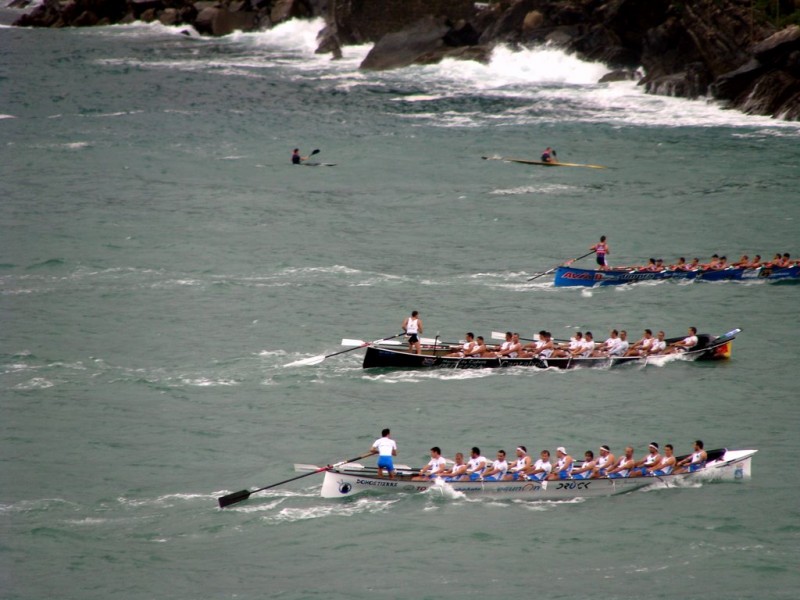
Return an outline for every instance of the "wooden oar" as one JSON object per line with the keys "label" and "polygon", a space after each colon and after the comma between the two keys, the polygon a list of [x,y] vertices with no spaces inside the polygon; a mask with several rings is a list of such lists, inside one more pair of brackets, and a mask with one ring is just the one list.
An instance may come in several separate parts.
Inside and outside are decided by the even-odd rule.
{"label": "wooden oar", "polygon": [[[437,338],[418,337],[418,338],[422,346],[434,346],[443,347],[447,346],[460,345],[462,342],[448,342],[439,340],[437,335]],[[366,345],[374,344],[379,342],[368,342],[358,339],[344,338],[340,341],[342,346],[353,346],[362,347]],[[385,345],[399,346],[405,343],[395,340],[386,342]]]}
{"label": "wooden oar", "polygon": [[594,248],[588,253],[560,264],[544,272],[536,274],[535,276],[528,279],[527,281],[531,281],[543,276],[553,273],[559,266],[567,266],[571,264],[576,261],[591,255],[595,253]]}
{"label": "wooden oar", "polygon": [[[341,341],[340,345],[345,346],[349,346],[362,347],[370,344],[370,342],[358,339],[344,338]],[[394,340],[386,340],[385,343],[387,345],[404,345],[404,343],[400,341]]]}
{"label": "wooden oar", "polygon": [[[268,489],[318,473],[327,470],[329,466],[323,466],[311,472],[276,483],[253,490],[243,490],[226,495],[218,498],[220,508],[224,508],[231,505],[248,499],[253,494]],[[336,467],[365,458],[376,453],[373,451],[345,461],[342,461],[330,466]]]}
{"label": "wooden oar", "polygon": [[[366,466],[360,463],[346,463],[338,466],[346,470],[361,470],[369,472],[377,471],[377,467]],[[297,472],[307,472],[316,470],[320,468],[318,465],[309,464],[295,463],[293,469]],[[394,464],[395,470],[410,471],[417,471],[420,469],[416,469],[404,464]]]}
{"label": "wooden oar", "polygon": [[[505,340],[505,333],[497,331],[493,331],[491,334],[491,338],[497,340]],[[520,337],[519,339],[522,341],[539,341],[531,338]],[[567,340],[558,338],[551,338],[557,342],[567,342],[571,340]]]}
{"label": "wooden oar", "polygon": [[352,348],[351,348],[326,355],[319,355],[296,361],[285,365],[283,367],[316,365],[324,361],[325,359],[352,351],[361,348],[405,335],[404,333],[398,334],[370,342],[364,342]]}

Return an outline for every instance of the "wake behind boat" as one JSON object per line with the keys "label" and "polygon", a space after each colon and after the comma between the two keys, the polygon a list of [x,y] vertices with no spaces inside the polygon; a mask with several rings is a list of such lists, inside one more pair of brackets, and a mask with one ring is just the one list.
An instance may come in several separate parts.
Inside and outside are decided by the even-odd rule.
{"label": "wake behind boat", "polygon": [[560,266],[555,269],[554,286],[559,287],[570,287],[581,286],[586,287],[616,285],[649,281],[673,280],[690,281],[756,281],[763,280],[773,282],[800,279],[800,264],[788,267],[771,267],[765,266],[754,268],[731,267],[719,270],[711,269],[685,270],[666,269],[659,271],[648,271],[640,269],[610,269],[606,270],[584,269],[567,266]]}
{"label": "wake behind boat", "polygon": [[[607,368],[627,364],[643,365],[668,359],[663,355],[641,356],[616,356],[545,358],[538,357],[522,358],[488,357],[463,357],[447,356],[458,346],[434,343],[422,343],[420,354],[413,353],[393,345],[375,344],[367,345],[363,363],[363,369],[378,368],[437,368],[472,369],[514,367],[523,367],[567,369],[582,367],[597,368]],[[732,342],[741,330],[736,328],[718,337],[708,334],[698,334],[697,344],[689,350],[678,355],[669,355],[682,360],[718,360],[730,358]],[[672,338],[665,340],[669,345],[684,338]]]}
{"label": "wake behind boat", "polygon": [[686,482],[699,481],[708,482],[749,480],[751,476],[751,459],[758,450],[735,450],[720,449],[709,451],[706,465],[697,471],[667,475],[626,478],[569,479],[550,481],[457,481],[445,482],[441,479],[429,480],[411,480],[420,471],[398,469],[395,479],[378,477],[374,469],[360,465],[343,465],[326,468],[321,493],[323,498],[342,498],[365,492],[376,493],[443,493],[447,490],[473,496],[498,499],[549,500],[566,500],[619,494],[654,485],[677,486]]}

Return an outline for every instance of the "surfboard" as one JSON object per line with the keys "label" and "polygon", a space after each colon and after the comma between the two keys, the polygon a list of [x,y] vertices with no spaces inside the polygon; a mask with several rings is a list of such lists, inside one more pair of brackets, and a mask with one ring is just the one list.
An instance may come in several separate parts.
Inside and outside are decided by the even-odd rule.
{"label": "surfboard", "polygon": [[318,167],[320,166],[329,167],[336,166],[336,163],[323,163],[309,162],[305,162],[301,164],[304,166],[314,167]]}
{"label": "surfboard", "polygon": [[554,167],[560,166],[563,167],[578,167],[598,169],[606,169],[607,167],[599,165],[559,162],[549,162],[529,160],[504,157],[491,157],[483,156],[483,160],[501,160],[507,162],[511,162],[530,165]]}

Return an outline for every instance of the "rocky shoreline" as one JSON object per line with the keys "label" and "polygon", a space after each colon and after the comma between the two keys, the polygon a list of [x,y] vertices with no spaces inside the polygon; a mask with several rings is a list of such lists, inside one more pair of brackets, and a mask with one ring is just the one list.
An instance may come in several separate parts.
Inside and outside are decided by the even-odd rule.
{"label": "rocky shoreline", "polygon": [[[487,61],[494,45],[530,46],[547,43],[609,66],[610,72],[604,79],[639,78],[636,69],[642,67],[647,74],[638,80],[648,93],[692,98],[711,97],[743,112],[795,121],[800,119],[800,25],[777,26],[777,19],[756,8],[754,0],[696,0],[690,3],[667,0],[508,0],[480,3],[463,0],[124,0],[47,0],[14,23],[19,26],[48,27],[86,26],[159,21],[167,25],[192,25],[200,34],[218,36],[236,31],[264,30],[289,19],[324,17],[327,26],[320,32],[318,52],[341,56],[341,46],[373,42],[374,46],[360,67],[377,70],[437,62],[445,58]],[[773,3],[786,21],[800,21],[800,0],[779,0]],[[18,7],[29,0],[15,0]]]}

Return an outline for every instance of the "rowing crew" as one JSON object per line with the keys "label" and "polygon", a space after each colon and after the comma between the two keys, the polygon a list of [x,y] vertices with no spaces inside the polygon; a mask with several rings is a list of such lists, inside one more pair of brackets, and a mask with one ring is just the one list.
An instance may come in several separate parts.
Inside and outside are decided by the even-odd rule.
{"label": "rowing crew", "polygon": [[671,344],[666,344],[664,331],[659,331],[654,338],[651,329],[645,329],[642,339],[631,345],[627,339],[627,331],[612,329],[607,339],[601,343],[596,343],[591,332],[576,332],[568,342],[555,343],[550,332],[543,330],[538,333],[537,339],[523,345],[517,332],[506,332],[505,340],[502,344],[488,348],[482,335],[476,338],[472,332],[465,333],[466,339],[458,349],[444,356],[462,358],[572,358],[646,356],[686,352],[698,344],[697,329],[690,326],[687,337]]}
{"label": "rowing crew", "polygon": [[762,261],[761,255],[755,255],[752,260],[748,255],[742,255],[737,262],[729,263],[727,257],[714,254],[707,263],[700,263],[699,258],[693,258],[691,262],[687,262],[685,257],[680,257],[676,263],[671,265],[665,265],[663,259],[650,258],[645,266],[615,267],[615,269],[642,272],[680,271],[719,271],[731,268],[749,269],[762,268],[787,268],[800,264],[800,260],[792,260],[789,253],[776,253],[771,261]]}
{"label": "rowing crew", "polygon": [[674,447],[666,443],[663,456],[656,441],[649,444],[647,455],[640,459],[635,458],[633,446],[627,446],[621,456],[616,458],[607,444],[600,446],[598,458],[591,449],[586,451],[582,462],[575,461],[563,446],[557,448],[555,465],[551,461],[550,450],[542,450],[538,459],[534,463],[525,446],[520,445],[515,449],[516,460],[509,464],[504,450],[498,450],[494,462],[482,456],[478,447],[472,447],[469,461],[465,462],[463,453],[456,453],[451,466],[442,455],[440,448],[435,445],[430,451],[431,459],[412,480],[430,480],[441,478],[445,481],[509,481],[580,480],[602,478],[632,478],[646,476],[658,476],[694,472],[706,465],[707,457],[702,440],[695,440],[693,452],[679,461],[674,455]]}

